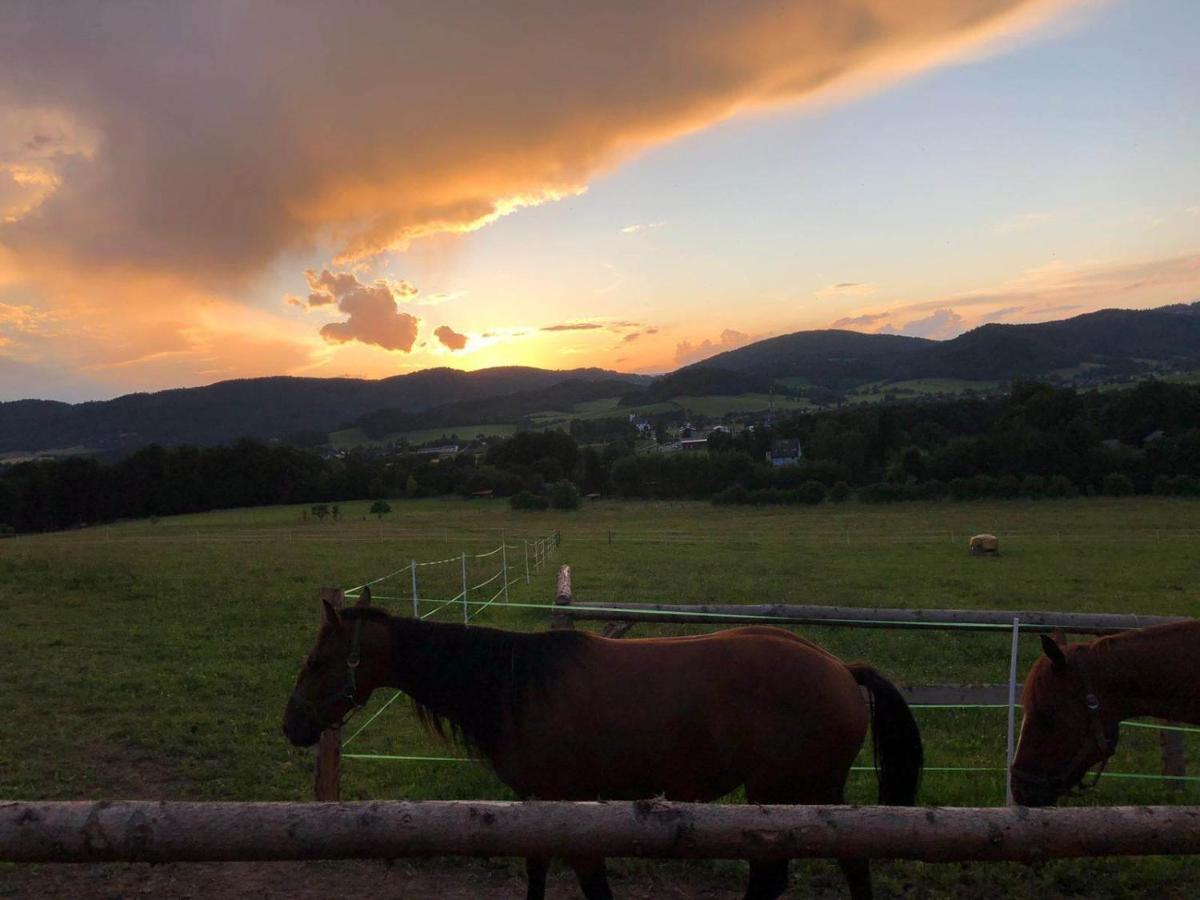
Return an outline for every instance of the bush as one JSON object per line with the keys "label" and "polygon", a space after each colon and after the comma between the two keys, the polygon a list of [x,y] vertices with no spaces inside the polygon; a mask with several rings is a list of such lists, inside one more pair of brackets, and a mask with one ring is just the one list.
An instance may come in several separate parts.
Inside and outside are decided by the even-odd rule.
{"label": "bush", "polygon": [[1048,483],[1046,487],[1046,496],[1058,498],[1072,498],[1078,496],[1079,491],[1076,485],[1064,475],[1055,475]]}
{"label": "bush", "polygon": [[742,482],[737,482],[714,494],[712,498],[712,504],[718,505],[745,504],[749,502],[749,492],[746,486]]}
{"label": "bush", "polygon": [[879,482],[864,486],[859,491],[859,499],[864,502],[875,503],[881,503],[894,502],[911,499],[913,494],[912,489],[906,484],[900,484],[885,482]]}
{"label": "bush", "polygon": [[850,488],[846,481],[838,480],[832,487],[829,492],[829,499],[836,503],[844,502],[850,498]]}
{"label": "bush", "polygon": [[1103,491],[1105,495],[1115,497],[1123,497],[1132,495],[1134,492],[1134,486],[1129,477],[1122,473],[1116,472],[1112,472],[1105,476],[1103,480]]}
{"label": "bush", "polygon": [[525,510],[538,511],[548,509],[550,504],[548,499],[544,496],[536,495],[527,491],[522,491],[510,497],[510,505],[513,510]]}
{"label": "bush", "polygon": [[826,493],[824,485],[817,481],[814,480],[806,482],[799,487],[797,491],[799,502],[811,505],[819,504],[825,499]]}
{"label": "bush", "polygon": [[550,504],[553,508],[561,510],[573,510],[578,509],[581,503],[581,496],[575,485],[568,480],[562,480],[555,483],[551,488]]}
{"label": "bush", "polygon": [[974,499],[976,495],[975,485],[972,478],[958,477],[951,480],[949,484],[949,493],[956,501],[962,501]]}
{"label": "bush", "polygon": [[906,485],[909,498],[914,499],[939,500],[944,499],[948,493],[948,486],[943,482],[937,479],[931,479],[922,483]]}
{"label": "bush", "polygon": [[4,523],[0,523],[0,539],[15,537],[16,533],[15,527]]}
{"label": "bush", "polygon": [[1044,477],[1037,475],[1027,475],[1021,482],[1021,495],[1028,498],[1038,498],[1044,496],[1046,492],[1046,481]]}
{"label": "bush", "polygon": [[1132,479],[1127,475],[1123,473],[1111,473],[1104,477],[1103,488],[1106,495],[1122,497],[1132,495],[1137,492],[1135,485]]}
{"label": "bush", "polygon": [[1014,475],[1009,474],[1000,477],[996,483],[995,492],[995,496],[1008,499],[1016,498],[1021,493],[1021,481]]}
{"label": "bush", "polygon": [[392,511],[390,505],[384,500],[375,500],[371,506],[369,512],[377,516],[377,518],[381,520],[383,515],[388,514]]}

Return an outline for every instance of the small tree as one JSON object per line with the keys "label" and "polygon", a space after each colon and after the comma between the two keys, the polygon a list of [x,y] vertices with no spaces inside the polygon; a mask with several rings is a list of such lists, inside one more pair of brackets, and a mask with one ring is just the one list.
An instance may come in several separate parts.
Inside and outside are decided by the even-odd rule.
{"label": "small tree", "polygon": [[406,480],[405,489],[405,496],[410,499],[417,496],[419,489],[419,485],[417,480],[414,475],[409,474]]}
{"label": "small tree", "polygon": [[551,487],[551,496],[550,501],[553,508],[564,510],[573,510],[579,508],[581,501],[579,492],[573,483],[567,480],[560,480]]}
{"label": "small tree", "polygon": [[336,521],[340,518],[340,509],[338,505],[333,505],[330,510],[333,520]]}
{"label": "small tree", "polygon": [[390,506],[386,500],[375,500],[370,508],[369,512],[377,516],[377,519],[382,520],[383,515],[390,513],[392,511]]}
{"label": "small tree", "polygon": [[1105,476],[1103,480],[1103,490],[1106,495],[1117,497],[1122,497],[1134,494],[1134,486],[1131,480],[1124,473],[1114,472]]}
{"label": "small tree", "polygon": [[312,515],[322,522],[329,513],[329,507],[325,504],[314,504],[311,508]]}

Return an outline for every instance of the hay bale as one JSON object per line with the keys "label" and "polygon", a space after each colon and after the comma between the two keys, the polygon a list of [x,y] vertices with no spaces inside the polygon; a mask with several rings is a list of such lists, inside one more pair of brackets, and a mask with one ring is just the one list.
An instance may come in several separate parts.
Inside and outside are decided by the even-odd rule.
{"label": "hay bale", "polygon": [[998,555],[999,551],[999,543],[998,538],[994,535],[985,533],[976,535],[970,538],[968,550],[971,555]]}

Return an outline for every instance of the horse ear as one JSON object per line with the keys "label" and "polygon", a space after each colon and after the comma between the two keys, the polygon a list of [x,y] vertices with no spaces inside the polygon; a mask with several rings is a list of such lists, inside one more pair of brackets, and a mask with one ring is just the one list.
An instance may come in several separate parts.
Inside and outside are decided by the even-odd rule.
{"label": "horse ear", "polygon": [[1051,636],[1056,644],[1065,651],[1068,645],[1067,635],[1066,634],[1061,627],[1057,627],[1052,630]]}
{"label": "horse ear", "polygon": [[322,618],[323,624],[335,629],[340,628],[341,624],[340,619],[336,610],[328,600],[322,599]]}
{"label": "horse ear", "polygon": [[1051,661],[1053,671],[1063,671],[1067,665],[1066,657],[1061,646],[1054,640],[1050,636],[1042,635],[1041,640],[1044,653]]}
{"label": "horse ear", "polygon": [[356,606],[361,607],[371,606],[372,597],[370,587],[364,587],[357,600]]}

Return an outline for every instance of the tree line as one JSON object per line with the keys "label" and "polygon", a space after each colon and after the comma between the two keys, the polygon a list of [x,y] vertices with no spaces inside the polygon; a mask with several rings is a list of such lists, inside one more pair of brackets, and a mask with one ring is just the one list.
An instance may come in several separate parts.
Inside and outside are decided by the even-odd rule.
{"label": "tree line", "polygon": [[[56,530],[116,520],[249,506],[452,495],[524,496],[518,504],[537,509],[537,498],[567,497],[566,482],[578,492],[630,497],[708,499],[721,503],[812,503],[856,498],[869,502],[947,498],[958,499],[1144,494],[1200,496],[1200,386],[1149,381],[1127,390],[1082,392],[1033,382],[1016,383],[1006,396],[917,403],[852,406],[709,436],[707,452],[647,450],[625,426],[597,424],[574,431],[527,431],[445,459],[403,451],[384,453],[361,450],[330,459],[301,448],[246,439],[229,446],[204,448],[148,446],[115,463],[80,456],[0,467],[0,532]],[[804,455],[798,464],[773,468],[765,459],[774,439],[799,439]]]}

